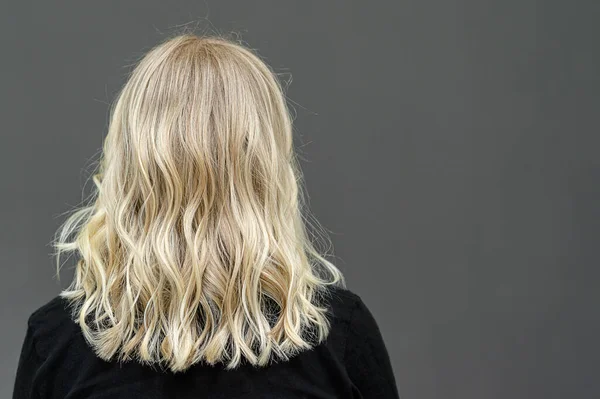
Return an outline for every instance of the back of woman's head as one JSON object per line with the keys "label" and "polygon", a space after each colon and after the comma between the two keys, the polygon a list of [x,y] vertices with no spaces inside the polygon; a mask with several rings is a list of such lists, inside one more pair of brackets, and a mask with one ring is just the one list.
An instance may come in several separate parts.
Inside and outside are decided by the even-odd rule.
{"label": "back of woman's head", "polygon": [[264,366],[272,360],[284,360],[323,341],[331,328],[324,298],[327,284],[344,285],[342,273],[319,253],[311,238],[325,238],[324,234],[312,235],[305,227],[302,175],[293,149],[292,124],[281,85],[276,75],[254,52],[230,39],[185,34],[170,38],[152,49],[139,61],[112,107],[109,128],[98,169],[94,175],[95,190],[88,205],[79,208],[64,222],[56,236],[57,264],[62,252],[76,251],[78,259],[72,284],[60,294],[72,305],[73,317],[97,355],[104,359],[132,360],[163,365],[173,371],[181,371],[198,362],[222,363],[232,368],[243,362]]}

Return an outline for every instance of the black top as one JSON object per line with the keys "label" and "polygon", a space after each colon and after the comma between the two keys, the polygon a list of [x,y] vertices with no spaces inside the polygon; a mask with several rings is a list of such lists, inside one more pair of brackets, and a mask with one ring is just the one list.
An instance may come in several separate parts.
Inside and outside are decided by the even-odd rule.
{"label": "black top", "polygon": [[37,310],[30,316],[17,371],[13,399],[42,398],[78,399],[83,398],[265,398],[368,398],[393,399],[399,397],[390,360],[380,331],[372,314],[358,295],[341,288],[332,288],[330,302],[332,326],[330,334],[325,341],[311,350],[304,351],[285,362],[274,363],[266,368],[254,368],[247,364],[233,370],[226,370],[222,367],[197,364],[182,373],[171,373],[132,362],[123,363],[107,362],[97,357],[87,344],[78,326],[70,319],[66,301],[58,296]]}

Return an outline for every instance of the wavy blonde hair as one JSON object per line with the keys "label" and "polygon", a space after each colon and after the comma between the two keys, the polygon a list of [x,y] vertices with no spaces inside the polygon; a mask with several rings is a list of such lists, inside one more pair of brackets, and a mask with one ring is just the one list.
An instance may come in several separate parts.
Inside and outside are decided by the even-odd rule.
{"label": "wavy blonde hair", "polygon": [[53,241],[59,273],[61,253],[75,251],[79,255],[72,283],[60,295],[67,299],[86,340],[101,359],[137,360],[149,364],[159,364],[177,373],[198,362],[223,363],[231,370],[244,362],[263,367],[273,360],[287,360],[296,353],[321,343],[329,334],[330,322],[325,301],[327,285],[345,286],[343,274],[319,252],[312,238],[327,238],[318,223],[313,225],[320,234],[309,234],[302,211],[307,209],[302,188],[302,176],[293,147],[292,122],[278,76],[250,49],[236,41],[218,36],[200,36],[188,33],[170,37],[150,50],[140,59],[112,105],[110,121],[98,169],[92,174],[95,187],[88,205],[77,208],[60,227]]}

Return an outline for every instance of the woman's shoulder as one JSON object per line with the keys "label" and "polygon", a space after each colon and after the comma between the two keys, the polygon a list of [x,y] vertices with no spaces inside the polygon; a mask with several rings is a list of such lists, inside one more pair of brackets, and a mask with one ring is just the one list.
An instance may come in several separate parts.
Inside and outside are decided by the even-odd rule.
{"label": "woman's shoulder", "polygon": [[362,320],[361,310],[366,307],[360,296],[355,292],[345,287],[337,286],[328,286],[324,296],[327,304],[331,329],[329,341],[341,341],[343,346],[346,344],[347,336],[355,323],[357,322],[357,318]]}
{"label": "woman's shoulder", "polygon": [[32,312],[28,318],[27,323],[28,328],[31,332],[37,348],[41,355],[52,350],[53,345],[66,339],[70,333],[75,332],[77,326],[71,318],[69,306],[67,300],[58,295],[48,300]]}
{"label": "woman's shoulder", "polygon": [[31,313],[28,319],[29,326],[42,328],[48,325],[62,325],[66,320],[70,320],[69,313],[69,306],[66,299],[58,295],[53,297],[45,302]]}
{"label": "woman's shoulder", "polygon": [[328,288],[325,292],[325,297],[333,316],[337,319],[349,320],[352,316],[354,310],[361,301],[360,296],[351,290],[345,287],[332,285],[327,287]]}

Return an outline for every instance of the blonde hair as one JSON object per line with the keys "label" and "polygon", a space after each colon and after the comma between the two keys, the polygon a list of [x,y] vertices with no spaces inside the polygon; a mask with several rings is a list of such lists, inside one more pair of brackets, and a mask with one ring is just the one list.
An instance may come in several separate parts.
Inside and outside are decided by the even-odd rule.
{"label": "blonde hair", "polygon": [[302,213],[307,208],[302,189],[302,176],[293,147],[292,122],[278,76],[250,49],[235,41],[217,36],[199,36],[187,33],[166,39],[141,58],[111,107],[111,117],[98,169],[93,175],[95,186],[90,203],[75,210],[60,227],[54,239],[59,273],[61,252],[76,251],[79,255],[72,283],[60,295],[67,300],[86,340],[101,359],[135,360],[148,364],[159,364],[177,373],[198,362],[225,364],[227,368],[234,368],[245,362],[262,367],[272,361],[285,360],[322,342],[331,330],[326,301],[328,284],[346,287],[342,273],[319,252],[312,238],[327,238],[317,221],[317,235],[308,233]]}

